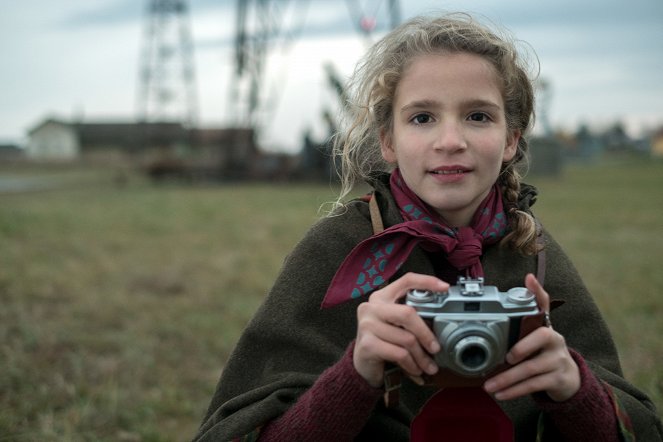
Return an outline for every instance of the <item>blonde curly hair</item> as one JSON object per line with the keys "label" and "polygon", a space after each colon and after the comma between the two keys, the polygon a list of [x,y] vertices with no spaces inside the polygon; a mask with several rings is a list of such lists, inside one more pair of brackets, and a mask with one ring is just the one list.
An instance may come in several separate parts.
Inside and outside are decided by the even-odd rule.
{"label": "blonde curly hair", "polygon": [[528,62],[518,52],[515,41],[505,33],[500,34],[466,14],[450,14],[436,17],[416,17],[404,23],[373,45],[358,64],[348,84],[348,98],[343,129],[336,136],[334,142],[334,154],[340,167],[341,189],[337,205],[349,194],[357,182],[366,180],[378,173],[391,171],[392,167],[382,157],[380,146],[380,133],[390,131],[393,123],[392,111],[396,88],[405,69],[415,56],[443,52],[478,54],[493,65],[500,78],[508,130],[520,131],[521,135],[514,158],[503,165],[498,180],[504,199],[511,230],[501,242],[525,254],[534,254],[537,250],[535,221],[529,213],[518,209],[517,203],[520,190],[521,175],[519,170],[527,161],[528,142],[524,135],[529,132],[534,116],[534,92],[527,66]]}

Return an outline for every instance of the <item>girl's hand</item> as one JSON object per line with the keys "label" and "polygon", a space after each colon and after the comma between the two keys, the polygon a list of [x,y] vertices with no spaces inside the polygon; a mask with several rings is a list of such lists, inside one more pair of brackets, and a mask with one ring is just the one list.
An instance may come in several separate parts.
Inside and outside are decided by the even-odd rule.
{"label": "girl's hand", "polygon": [[424,373],[435,374],[438,370],[438,366],[430,356],[441,349],[434,334],[412,307],[396,302],[412,289],[418,289],[436,291],[445,291],[449,288],[448,284],[432,276],[409,273],[372,294],[367,302],[360,304],[357,310],[358,328],[353,357],[354,368],[372,386],[378,388],[383,384],[385,362],[389,361],[397,364],[410,376],[416,379]]}
{"label": "girl's hand", "polygon": [[[489,379],[484,385],[484,389],[495,396],[499,400],[508,400],[544,390],[552,400],[560,402],[570,399],[579,389],[581,384],[579,370],[577,365],[570,355],[563,336],[555,331],[550,327],[540,327],[515,344],[507,354],[506,359],[513,367]],[[536,295],[539,308],[545,312],[549,312],[550,301],[547,293],[532,274],[528,274],[525,280],[526,287]]]}

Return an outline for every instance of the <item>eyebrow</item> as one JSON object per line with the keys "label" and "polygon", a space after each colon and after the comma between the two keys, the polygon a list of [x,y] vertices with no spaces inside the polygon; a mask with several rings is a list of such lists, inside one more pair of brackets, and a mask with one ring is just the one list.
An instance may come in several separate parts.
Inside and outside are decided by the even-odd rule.
{"label": "eyebrow", "polygon": [[423,108],[440,107],[441,105],[440,101],[432,100],[425,99],[423,100],[418,100],[410,102],[405,105],[400,109],[400,113],[405,113],[414,110]]}
{"label": "eyebrow", "polygon": [[[416,100],[406,104],[400,109],[400,113],[405,113],[414,110],[435,107],[442,107],[442,103],[436,100],[424,99],[422,100]],[[502,107],[493,101],[481,99],[473,99],[463,102],[463,107],[474,108],[489,108],[495,111],[502,111]]]}

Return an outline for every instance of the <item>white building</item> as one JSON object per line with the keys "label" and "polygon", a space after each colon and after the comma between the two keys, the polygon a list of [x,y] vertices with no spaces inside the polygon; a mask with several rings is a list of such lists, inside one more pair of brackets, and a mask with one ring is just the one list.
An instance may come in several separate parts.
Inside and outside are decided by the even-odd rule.
{"label": "white building", "polygon": [[81,148],[77,132],[73,124],[53,119],[47,119],[28,132],[28,142],[26,148],[26,154],[29,159],[52,161],[54,160],[61,161],[73,160],[79,157]]}

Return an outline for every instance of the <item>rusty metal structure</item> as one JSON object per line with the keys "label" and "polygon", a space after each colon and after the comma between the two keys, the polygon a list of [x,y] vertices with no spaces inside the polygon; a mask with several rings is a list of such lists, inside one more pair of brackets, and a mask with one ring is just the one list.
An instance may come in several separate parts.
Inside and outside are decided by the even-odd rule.
{"label": "rusty metal structure", "polygon": [[[282,88],[269,87],[266,76],[268,57],[276,51],[285,51],[302,33],[310,0],[235,0],[236,24],[228,104],[228,114],[232,116],[230,127],[220,131],[221,135],[212,137],[213,130],[203,130],[197,127],[198,111],[192,41],[189,26],[189,2],[185,0],[146,0],[147,6],[137,105],[138,123],[143,129],[139,145],[150,145],[155,136],[152,123],[172,122],[181,123],[185,134],[172,146],[162,146],[146,168],[162,175],[197,175],[214,176],[224,179],[259,179],[271,176],[285,177],[326,176],[330,168],[328,139],[318,142],[306,136],[300,162],[291,157],[287,159],[261,151],[256,143],[262,128],[268,125]],[[346,5],[355,29],[370,43],[373,34],[395,27],[400,21],[400,8],[398,0],[347,0]],[[339,103],[344,101],[344,84],[328,66],[327,78],[338,97]],[[326,121],[331,135],[337,125],[327,105],[323,105],[320,117]]]}
{"label": "rusty metal structure", "polygon": [[189,22],[189,4],[187,0],[148,0],[142,50],[140,62],[139,85],[137,99],[137,120],[143,122],[161,122],[165,121],[182,123],[186,127],[196,127],[198,116],[198,105],[196,89],[195,68],[193,58],[193,46]]}
{"label": "rusty metal structure", "polygon": [[284,48],[297,38],[302,31],[309,0],[236,0],[236,27],[234,47],[234,68],[230,82],[229,115],[233,116],[235,125],[251,127],[258,130],[269,115],[268,103],[275,100],[267,94],[265,86],[265,74],[267,57],[271,51]]}
{"label": "rusty metal structure", "polygon": [[[234,59],[234,69],[231,80],[230,95],[230,115],[234,115],[236,124],[246,124],[259,130],[264,119],[269,117],[269,104],[275,100],[267,95],[265,84],[266,61],[270,51],[282,49],[299,37],[302,31],[310,0],[236,0],[236,25]],[[350,18],[359,33],[368,39],[379,29],[383,17],[389,22],[387,29],[397,26],[401,20],[399,0],[345,0]]]}

